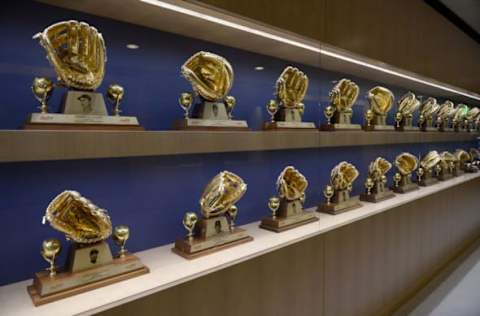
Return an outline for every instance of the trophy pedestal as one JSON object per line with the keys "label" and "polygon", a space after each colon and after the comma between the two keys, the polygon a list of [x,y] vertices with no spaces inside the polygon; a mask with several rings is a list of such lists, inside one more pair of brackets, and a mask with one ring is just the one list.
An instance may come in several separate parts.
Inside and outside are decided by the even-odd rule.
{"label": "trophy pedestal", "polygon": [[340,190],[336,191],[330,203],[324,203],[320,204],[316,211],[321,212],[328,213],[334,215],[335,215],[361,207],[363,205],[359,201],[359,196],[350,197],[348,190]]}
{"label": "trophy pedestal", "polygon": [[228,120],[205,119],[191,118],[176,120],[173,128],[177,130],[229,130],[248,131],[248,125],[246,121],[242,120]]}
{"label": "trophy pedestal", "polygon": [[322,131],[331,131],[350,130],[361,130],[361,125],[359,124],[346,124],[338,123],[334,123],[332,124],[321,124],[320,129]]}
{"label": "trophy pedestal", "polygon": [[307,130],[316,129],[315,123],[311,122],[307,122],[285,121],[276,121],[274,122],[265,122],[263,125],[263,130]]}
{"label": "trophy pedestal", "polygon": [[25,125],[24,124],[24,129],[46,130],[145,130],[140,126],[136,117],[124,116],[112,116],[94,115],[72,114],[40,113],[31,113]]}
{"label": "trophy pedestal", "polygon": [[418,182],[418,185],[423,186],[428,186],[432,185],[436,183],[438,183],[439,180],[436,178],[432,176],[424,176],[421,181]]}
{"label": "trophy pedestal", "polygon": [[426,127],[421,127],[420,130],[426,132],[433,132],[437,131],[437,128],[430,126]]}
{"label": "trophy pedestal", "polygon": [[456,176],[455,175],[449,172],[441,172],[438,177],[439,182],[440,181],[444,181],[452,178]]}
{"label": "trophy pedestal", "polygon": [[364,130],[367,131],[391,131],[395,130],[394,126],[386,125],[372,125],[368,126],[364,126]]}
{"label": "trophy pedestal", "polygon": [[276,232],[280,232],[284,231],[304,225],[310,223],[320,220],[311,212],[302,211],[301,213],[287,217],[281,217],[277,216],[275,219],[271,217],[266,218],[262,219],[260,226],[261,228]]}
{"label": "trophy pedestal", "polygon": [[419,189],[418,185],[415,183],[408,183],[410,184],[400,185],[397,187],[394,186],[392,189],[395,193],[405,193],[413,191]]}
{"label": "trophy pedestal", "polygon": [[207,238],[196,237],[191,240],[187,238],[181,238],[176,240],[175,247],[171,249],[175,253],[187,259],[193,259],[215,252],[240,244],[247,242],[252,241],[253,237],[249,236],[246,230],[239,228],[234,228],[233,231],[222,232]]}
{"label": "trophy pedestal", "polygon": [[419,128],[414,126],[404,126],[400,125],[399,127],[395,126],[395,129],[398,131],[419,131]]}
{"label": "trophy pedestal", "polygon": [[374,203],[378,202],[394,197],[395,195],[392,191],[385,187],[384,183],[377,182],[373,188],[372,192],[370,194],[364,193],[360,195],[360,200]]}
{"label": "trophy pedestal", "polygon": [[37,306],[48,303],[91,290],[114,283],[148,273],[149,269],[141,263],[138,257],[131,254],[127,254],[122,258],[118,258],[114,259],[108,263],[99,265],[93,268],[85,269],[77,272],[65,271],[59,271],[54,277],[50,277],[48,271],[37,272],[32,285],[26,288],[35,306]]}

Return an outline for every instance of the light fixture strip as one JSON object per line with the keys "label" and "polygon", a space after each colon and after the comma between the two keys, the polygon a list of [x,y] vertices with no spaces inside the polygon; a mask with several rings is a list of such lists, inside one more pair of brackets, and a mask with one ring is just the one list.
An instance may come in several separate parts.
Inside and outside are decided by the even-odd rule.
{"label": "light fixture strip", "polygon": [[415,77],[393,70],[376,65],[354,58],[344,55],[325,49],[320,48],[297,41],[288,39],[271,33],[256,29],[220,18],[189,9],[173,4],[159,0],[140,0],[141,2],[160,7],[197,18],[252,34],[296,47],[297,47],[327,56],[379,71],[426,85],[461,95],[480,101],[480,97],[442,85]]}

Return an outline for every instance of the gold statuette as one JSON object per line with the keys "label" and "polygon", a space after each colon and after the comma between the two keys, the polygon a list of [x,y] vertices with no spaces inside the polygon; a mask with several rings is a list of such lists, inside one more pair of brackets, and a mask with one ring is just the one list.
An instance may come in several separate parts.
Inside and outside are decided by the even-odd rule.
{"label": "gold statuette", "polygon": [[457,159],[458,163],[458,167],[457,174],[478,172],[478,169],[476,165],[477,164],[473,164],[473,159],[472,155],[468,152],[462,149],[457,149],[454,154]]}
{"label": "gold statuette", "polygon": [[[200,51],[189,58],[181,67],[181,72],[184,78],[190,82],[193,91],[197,98],[197,104],[192,93],[186,92],[180,94],[179,103],[184,111],[184,118],[176,122],[174,128],[179,129],[212,130],[248,130],[247,122],[242,120],[232,120],[232,113],[236,103],[235,97],[229,95],[234,81],[234,73],[231,64],[224,58],[218,55],[208,52]],[[188,110],[192,107],[192,113]]]}
{"label": "gold statuette", "polygon": [[442,181],[449,179],[457,175],[458,160],[457,159],[453,154],[447,151],[443,151],[445,152],[440,153],[441,160],[439,165],[441,166],[441,170],[437,178]]}
{"label": "gold statuette", "polygon": [[414,190],[418,189],[418,185],[412,182],[412,173],[417,169],[418,165],[418,159],[413,155],[409,153],[400,153],[395,159],[394,163],[398,171],[394,177],[394,182],[393,191],[397,193],[405,193]]}
{"label": "gold statuette", "polygon": [[[265,123],[263,127],[265,130],[288,129],[311,129],[315,128],[315,124],[310,122],[302,122],[302,117],[304,113],[305,106],[303,100],[307,92],[309,81],[307,75],[297,68],[288,65],[282,72],[276,83],[276,100],[270,100],[267,105],[267,110],[272,117],[270,121]],[[274,108],[272,101],[274,101],[276,106]]]}
{"label": "gold statuette", "polygon": [[455,109],[454,103],[451,101],[447,100],[440,106],[438,111],[437,114],[437,129],[440,131],[450,131],[449,124],[450,119],[454,113]]}
{"label": "gold statuette", "polygon": [[352,192],[353,183],[359,175],[359,173],[355,166],[345,161],[343,161],[334,167],[331,172],[330,183],[324,190],[324,195],[326,198],[326,202],[319,205],[316,211],[329,213],[334,215],[357,208],[361,206],[358,196],[352,197],[350,195],[351,190]]}
{"label": "gold statuette", "polygon": [[393,197],[394,193],[388,189],[387,184],[387,180],[386,173],[392,168],[392,164],[388,161],[381,157],[379,157],[370,163],[368,170],[368,175],[367,179],[365,183],[366,193],[360,195],[360,199],[364,201],[373,202],[377,202]]}
{"label": "gold statuette", "polygon": [[461,131],[463,131],[465,127],[464,122],[465,124],[465,119],[469,111],[469,107],[467,105],[463,104],[459,104],[455,109],[453,114],[452,123],[452,127],[456,132]]}
{"label": "gold statuette", "polygon": [[280,174],[277,180],[276,185],[278,196],[270,198],[268,204],[273,216],[262,219],[260,227],[271,231],[280,232],[319,220],[312,212],[308,212],[303,209],[303,205],[306,198],[305,191],[308,186],[308,181],[299,171],[292,166],[287,166]]}
{"label": "gold statuette", "polygon": [[414,112],[418,110],[420,106],[420,101],[416,97],[414,93],[408,91],[398,102],[398,110],[395,116],[395,128],[400,131],[409,130],[417,130],[419,128],[413,127],[412,123],[413,117]]}
{"label": "gold statuette", "polygon": [[[329,94],[330,100],[330,105],[325,109],[324,114],[327,120],[327,123],[321,125],[321,130],[333,131],[334,130],[346,130],[359,129],[362,127],[358,124],[353,124],[351,123],[353,112],[352,108],[357,100],[360,90],[356,83],[348,79],[341,79],[333,88]],[[332,116],[334,123],[331,122]]]}
{"label": "gold statuette", "polygon": [[50,265],[48,272],[44,271],[36,273],[33,284],[27,288],[35,306],[45,304],[69,296],[73,295],[111,283],[144,274],[149,271],[140,261],[137,257],[127,252],[125,248],[125,244],[131,234],[128,227],[123,225],[115,227],[113,234],[113,241],[121,248],[115,259],[106,240],[112,233],[112,226],[110,218],[105,210],[100,208],[75,191],[64,191],[52,200],[47,208],[44,221],[48,221],[53,228],[65,234],[66,238],[71,244],[66,266],[56,271],[55,260],[61,249],[61,243],[55,239],[45,240],[42,245],[42,256]]}
{"label": "gold statuette", "polygon": [[437,113],[440,108],[440,105],[438,104],[436,99],[432,97],[428,97],[427,100],[422,103],[420,110],[419,123],[418,121],[419,127],[422,131],[434,131],[433,124],[433,116]]}
{"label": "gold statuette", "polygon": [[32,87],[32,91],[41,104],[39,113],[31,114],[25,127],[27,129],[109,129],[142,130],[136,117],[120,116],[120,103],[124,94],[123,87],[115,84],[110,86],[107,91],[108,100],[113,104],[112,116],[109,116],[102,94],[95,92],[104,79],[106,62],[107,60],[105,43],[101,33],[94,27],[82,22],[71,20],[57,23],[48,27],[42,32],[36,34],[33,38],[39,40],[41,46],[45,49],[47,56],[57,75],[58,83],[54,86],[67,88],[61,107],[61,113],[48,113],[48,108],[46,102],[53,90],[54,85],[45,78],[35,78]]}
{"label": "gold statuette", "polygon": [[[369,104],[369,109],[373,115],[373,125],[369,120],[364,127],[365,130],[392,130],[395,128],[392,126],[388,126],[386,122],[386,118],[388,113],[392,107],[394,102],[394,95],[388,88],[377,86],[368,91],[367,97]],[[365,116],[368,121],[367,113]]]}
{"label": "gold statuette", "polygon": [[480,116],[480,110],[478,107],[474,107],[470,109],[465,116],[464,123],[464,128],[469,132],[475,131],[476,129],[475,123],[476,121]]}
{"label": "gold statuette", "polygon": [[433,184],[438,181],[437,177],[434,177],[434,173],[437,169],[437,165],[439,165],[442,159],[439,153],[435,150],[433,150],[424,155],[420,161],[420,166],[417,171],[423,170],[421,172],[421,176],[418,177],[418,172],[417,175],[417,183],[421,186],[428,186]]}
{"label": "gold statuette", "polygon": [[234,223],[238,213],[238,209],[234,204],[243,197],[248,187],[239,176],[229,171],[223,171],[215,176],[208,184],[203,193],[199,202],[202,216],[199,220],[196,214],[191,212],[185,214],[183,221],[183,225],[188,232],[186,237],[178,238],[172,251],[185,258],[192,259],[235,245],[253,240],[244,229],[236,227]]}

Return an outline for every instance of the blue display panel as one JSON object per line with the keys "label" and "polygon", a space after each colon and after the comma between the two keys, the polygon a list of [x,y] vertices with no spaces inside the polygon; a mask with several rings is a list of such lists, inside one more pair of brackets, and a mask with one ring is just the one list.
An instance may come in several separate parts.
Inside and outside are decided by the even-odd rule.
{"label": "blue display panel", "polygon": [[[274,184],[279,172],[287,165],[295,165],[311,182],[307,192],[306,206],[313,206],[323,200],[322,189],[328,181],[331,168],[341,160],[348,160],[356,165],[361,174],[354,186],[354,194],[361,193],[368,163],[379,155],[391,160],[400,152],[407,151],[417,155],[432,149],[451,150],[472,145],[472,143],[448,143],[351,147],[304,150],[251,152],[135,158],[16,163],[0,163],[0,179],[2,232],[8,242],[4,244],[2,263],[0,267],[0,285],[32,277],[35,272],[47,266],[39,254],[41,241],[49,237],[58,237],[66,247],[63,236],[40,222],[46,207],[55,195],[66,189],[77,190],[100,206],[109,210],[113,223],[130,225],[132,233],[126,247],[133,252],[169,243],[185,232],[180,222],[185,211],[198,211],[198,201],[205,185],[219,171],[228,170],[239,174],[248,185],[247,193],[237,205],[239,209],[238,225],[258,220],[269,213],[265,202],[275,193]],[[235,82],[231,94],[237,98],[237,107],[233,113],[235,118],[246,119],[251,127],[256,129],[269,118],[263,106],[273,95],[275,80],[289,62],[176,35],[32,2],[18,2],[3,5],[0,22],[0,37],[4,43],[0,52],[0,79],[3,89],[0,129],[20,128],[29,113],[36,111],[37,102],[30,91],[30,85],[34,76],[55,77],[42,48],[31,36],[55,22],[68,19],[85,21],[99,29],[106,41],[108,57],[106,77],[98,91],[103,92],[110,83],[119,83],[125,87],[126,93],[123,105],[123,115],[135,115],[145,128],[153,130],[169,129],[175,119],[182,117],[182,111],[177,102],[179,93],[190,90],[190,84],[180,76],[180,67],[185,60],[199,50],[211,51],[227,58],[235,69]],[[305,102],[306,108],[304,120],[319,123],[323,118],[322,110],[328,101],[328,93],[334,81],[346,77],[353,79],[361,87],[361,94],[355,107],[353,123],[361,123],[366,101],[364,96],[367,90],[380,83],[322,70],[313,67],[293,64],[307,73],[310,79],[310,87]],[[49,106],[56,111],[59,107],[62,89],[56,89]],[[398,98],[407,90],[389,87]],[[125,48],[128,42],[141,46],[136,51]],[[264,66],[264,71],[255,71],[256,66]],[[393,111],[388,120],[393,122]],[[67,252],[64,248],[62,260]]]}

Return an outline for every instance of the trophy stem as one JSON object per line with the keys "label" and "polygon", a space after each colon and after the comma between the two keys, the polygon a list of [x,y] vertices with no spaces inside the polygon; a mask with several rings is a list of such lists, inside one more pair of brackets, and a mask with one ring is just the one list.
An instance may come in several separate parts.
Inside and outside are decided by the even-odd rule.
{"label": "trophy stem", "polygon": [[114,115],[115,116],[119,116],[120,114],[119,104],[119,100],[117,99],[115,103],[114,110],[113,109]]}
{"label": "trophy stem", "polygon": [[48,107],[46,102],[47,94],[45,93],[42,98],[41,105],[39,108],[42,114],[44,114],[48,113]]}
{"label": "trophy stem", "polygon": [[55,258],[55,257],[54,257],[51,259],[47,261],[50,263],[50,267],[46,269],[49,271],[49,278],[50,276],[52,278],[56,276]]}
{"label": "trophy stem", "polygon": [[127,251],[124,245],[121,245],[120,247],[119,254],[119,258],[124,258],[127,252]]}

